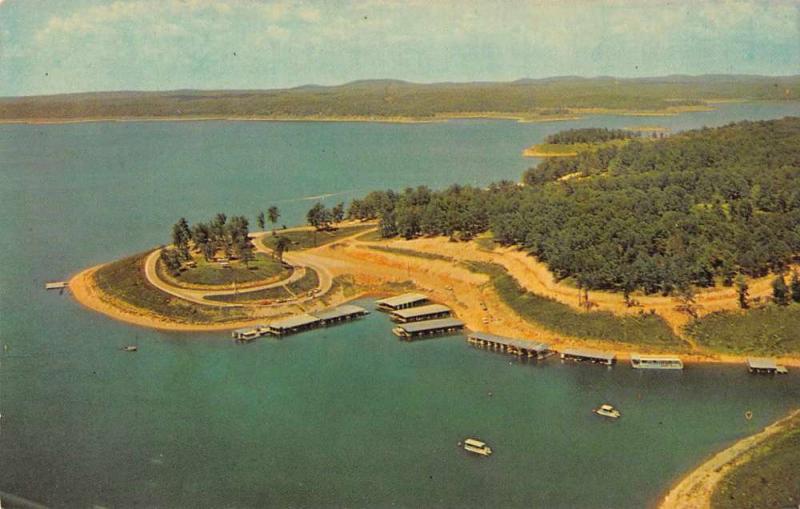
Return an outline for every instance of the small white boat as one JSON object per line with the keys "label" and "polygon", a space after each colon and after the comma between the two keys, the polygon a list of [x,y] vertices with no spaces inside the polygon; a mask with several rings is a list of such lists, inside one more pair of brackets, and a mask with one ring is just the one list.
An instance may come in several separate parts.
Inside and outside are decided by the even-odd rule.
{"label": "small white boat", "polygon": [[136,352],[138,349],[138,347],[134,345],[129,345],[121,348],[123,351],[128,352]]}
{"label": "small white boat", "polygon": [[609,404],[603,404],[599,408],[592,410],[595,414],[606,417],[616,419],[621,416],[620,412],[611,405]]}
{"label": "small white boat", "polygon": [[486,443],[476,439],[472,438],[466,438],[463,443],[463,448],[467,451],[479,455],[484,456],[488,456],[492,454],[492,450]]}

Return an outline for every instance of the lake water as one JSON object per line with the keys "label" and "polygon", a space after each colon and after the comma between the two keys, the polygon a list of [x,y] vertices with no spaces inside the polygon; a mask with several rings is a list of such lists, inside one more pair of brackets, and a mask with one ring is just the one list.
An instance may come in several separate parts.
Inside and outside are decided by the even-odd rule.
{"label": "lake water", "polygon": [[[599,116],[578,121],[538,124],[478,120],[428,124],[198,122],[184,123],[107,123],[40,126],[0,125],[0,243],[5,261],[0,274],[0,490],[54,506],[85,507],[349,506],[640,507],[653,503],[676,478],[713,451],[768,424],[800,402],[800,376],[752,377],[743,366],[690,366],[682,373],[639,373],[622,364],[612,369],[548,361],[537,365],[469,347],[461,336],[402,344],[391,334],[388,319],[379,312],[353,323],[286,338],[235,346],[224,333],[164,333],[121,324],[82,308],[67,296],[43,291],[44,281],[64,278],[85,267],[168,241],[170,226],[180,215],[197,222],[219,211],[250,216],[277,203],[287,225],[298,223],[319,195],[330,205],[375,189],[423,184],[439,188],[456,182],[483,185],[498,179],[516,179],[536,161],[520,157],[521,150],[552,132],[578,126],[622,127],[657,124],[679,129],[800,114],[800,103],[729,104],[716,111],[661,118]],[[496,452],[488,459],[467,456],[455,446],[465,436],[481,436]],[[589,411],[601,402],[611,402],[624,412],[619,422],[604,422]],[[138,343],[139,353],[121,353],[119,345]],[[742,416],[748,408],[755,414],[750,422]]]}

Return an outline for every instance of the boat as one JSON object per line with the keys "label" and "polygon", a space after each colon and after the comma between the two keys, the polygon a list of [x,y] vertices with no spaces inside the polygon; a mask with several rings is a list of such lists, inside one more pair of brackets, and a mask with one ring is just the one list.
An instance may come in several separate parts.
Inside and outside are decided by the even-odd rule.
{"label": "boat", "polygon": [[592,410],[595,414],[606,417],[616,419],[621,416],[620,412],[611,405],[609,404],[603,404],[599,408]]}
{"label": "boat", "polygon": [[492,454],[492,449],[484,442],[477,439],[471,438],[466,438],[463,442],[463,448],[467,451],[479,455],[484,456],[488,456]]}
{"label": "boat", "polygon": [[121,348],[123,351],[130,352],[136,352],[138,349],[138,347],[134,345],[129,345]]}
{"label": "boat", "polygon": [[676,370],[680,370],[684,368],[683,363],[680,358],[674,356],[662,355],[651,355],[631,354],[631,364],[633,368],[638,369]]}

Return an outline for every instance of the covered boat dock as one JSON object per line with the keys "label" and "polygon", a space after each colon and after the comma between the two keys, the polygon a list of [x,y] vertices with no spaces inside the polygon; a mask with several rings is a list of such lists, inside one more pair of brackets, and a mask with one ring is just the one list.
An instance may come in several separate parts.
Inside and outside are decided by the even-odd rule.
{"label": "covered boat dock", "polygon": [[354,319],[370,314],[367,310],[359,306],[351,305],[343,305],[338,307],[326,310],[313,314],[320,321],[320,325],[324,326]]}
{"label": "covered boat dock", "polygon": [[269,332],[276,335],[283,335],[295,333],[311,329],[320,325],[321,321],[318,317],[308,314],[302,314],[274,322],[269,325]]}
{"label": "covered boat dock", "polygon": [[422,294],[416,293],[407,293],[404,294],[379,300],[376,301],[377,309],[389,312],[412,307],[422,304],[428,301],[428,297]]}
{"label": "covered boat dock", "polygon": [[486,348],[526,358],[531,358],[542,359],[554,353],[547,344],[523,339],[512,338],[481,332],[473,332],[468,336],[467,341],[472,345]]}
{"label": "covered boat dock", "polygon": [[428,336],[451,334],[459,331],[464,328],[464,322],[453,318],[440,319],[416,322],[399,325],[393,329],[393,333],[401,338],[409,340],[421,337]]}
{"label": "covered boat dock", "polygon": [[571,360],[579,362],[587,361],[589,362],[602,364],[610,366],[616,361],[616,355],[611,352],[606,352],[597,350],[582,348],[566,348],[561,353],[561,360]]}
{"label": "covered boat dock", "polygon": [[391,314],[392,321],[403,323],[449,317],[451,314],[451,308],[440,304],[431,304],[429,305],[420,306],[394,311]]}
{"label": "covered boat dock", "polygon": [[789,372],[784,366],[778,365],[776,359],[772,358],[754,358],[756,357],[747,359],[748,370],[752,373],[757,374],[785,374]]}
{"label": "covered boat dock", "polygon": [[682,361],[678,356],[662,355],[647,355],[635,353],[630,356],[631,366],[635,369],[656,369],[679,370],[685,368]]}

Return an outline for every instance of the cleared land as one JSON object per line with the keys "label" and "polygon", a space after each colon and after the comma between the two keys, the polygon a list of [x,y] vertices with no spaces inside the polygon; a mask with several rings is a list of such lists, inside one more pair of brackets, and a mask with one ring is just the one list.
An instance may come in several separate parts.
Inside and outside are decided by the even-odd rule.
{"label": "cleared land", "polygon": [[189,288],[203,288],[225,286],[231,286],[235,283],[241,287],[245,287],[250,283],[261,284],[286,278],[291,274],[290,270],[270,256],[262,253],[256,253],[254,259],[247,264],[240,261],[232,261],[226,268],[221,263],[206,260],[201,256],[193,257],[197,267],[187,269],[175,277],[167,272],[160,259],[157,266],[159,277],[174,285]]}
{"label": "cleared land", "polygon": [[711,349],[740,355],[753,354],[775,355],[786,354],[800,354],[800,303],[787,306],[768,305],[762,308],[743,311],[728,311],[711,313],[687,325],[686,332],[697,344]]}
{"label": "cleared land", "polygon": [[291,243],[290,251],[304,250],[322,246],[362,232],[375,228],[374,224],[356,225],[344,226],[328,231],[318,231],[313,228],[298,228],[285,231],[277,230],[275,236],[270,233],[262,236],[260,240],[263,246],[271,250],[275,249],[278,237],[287,237]]}

